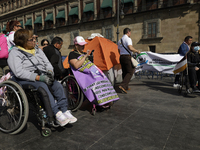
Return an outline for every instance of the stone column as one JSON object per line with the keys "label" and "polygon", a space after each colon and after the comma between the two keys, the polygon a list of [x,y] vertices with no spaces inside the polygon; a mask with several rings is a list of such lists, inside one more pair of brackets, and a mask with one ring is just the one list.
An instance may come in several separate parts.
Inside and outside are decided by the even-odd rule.
{"label": "stone column", "polygon": [[41,14],[42,22],[42,31],[44,28],[44,10],[41,10]]}
{"label": "stone column", "polygon": [[96,5],[96,0],[94,0],[94,20],[98,19],[97,18],[97,5],[96,7],[97,3]]}
{"label": "stone column", "polygon": [[116,13],[116,9],[115,4],[116,6],[115,0],[112,1],[112,7],[113,5],[112,10],[112,17],[114,17]]}
{"label": "stone column", "polygon": [[80,0],[78,0],[78,20],[79,18],[78,23],[80,23],[81,17],[81,9]]}
{"label": "stone column", "polygon": [[67,8],[68,10],[67,5],[65,2],[65,8],[64,6],[65,14],[65,25],[67,23],[68,19]]}
{"label": "stone column", "polygon": [[34,13],[31,13],[32,24],[32,28],[34,31],[34,15],[33,17]]}
{"label": "stone column", "polygon": [[56,10],[54,6],[53,8],[53,25],[54,27],[56,23],[56,19],[55,12]]}
{"label": "stone column", "polygon": [[135,0],[134,3],[133,7],[133,11],[134,13],[137,12],[137,0]]}

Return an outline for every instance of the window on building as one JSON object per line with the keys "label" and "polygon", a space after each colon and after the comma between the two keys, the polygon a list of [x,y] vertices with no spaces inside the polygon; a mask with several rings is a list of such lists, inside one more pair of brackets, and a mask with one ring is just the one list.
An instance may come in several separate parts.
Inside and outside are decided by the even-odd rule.
{"label": "window on building", "polygon": [[54,24],[53,26],[53,21],[45,21],[45,28],[48,29],[53,28]]}
{"label": "window on building", "polygon": [[150,51],[155,53],[156,51],[156,46],[149,46],[149,49]]}
{"label": "window on building", "polygon": [[137,0],[137,12],[138,12],[142,11],[142,0]]}
{"label": "window on building", "polygon": [[23,0],[19,0],[19,4],[20,2],[19,6],[22,7],[23,5]]}
{"label": "window on building", "polygon": [[156,37],[156,22],[151,22],[153,23],[148,23],[148,36],[149,38]]}
{"label": "window on building", "polygon": [[143,24],[143,30],[144,28],[143,33],[142,39],[152,38],[153,40],[153,38],[162,39],[163,37],[162,38],[161,27],[161,19],[157,18],[158,19],[154,18],[156,19],[145,20]]}
{"label": "window on building", "polygon": [[32,30],[32,19],[31,18],[27,19],[27,20],[25,24],[25,29]]}
{"label": "window on building", "polygon": [[15,2],[11,1],[11,8],[13,11],[14,7],[14,3]]}
{"label": "window on building", "polygon": [[146,10],[151,10],[159,8],[158,7],[158,0],[147,0],[146,3]]}
{"label": "window on building", "polygon": [[112,41],[112,29],[111,28],[107,28],[106,30],[105,28],[105,38],[106,38]]}
{"label": "window on building", "polygon": [[168,0],[163,0],[163,5],[164,9],[166,7],[168,7]]}
{"label": "window on building", "polygon": [[48,13],[44,21],[45,21],[45,28],[48,29],[53,28],[54,24],[53,23],[53,13]]}
{"label": "window on building", "polygon": [[19,8],[19,0],[16,0],[16,8]]}
{"label": "window on building", "polygon": [[108,18],[112,17],[112,8],[108,7],[109,8],[104,8],[103,10],[103,14],[104,18]]}
{"label": "window on building", "polygon": [[173,5],[177,5],[186,4],[187,2],[187,0],[173,0]]}
{"label": "window on building", "polygon": [[78,23],[79,19],[78,14],[78,6],[76,7],[72,7],[69,13],[69,21],[70,25],[72,23]]}
{"label": "window on building", "polygon": [[124,1],[124,10],[123,10],[125,14],[129,14],[133,13],[133,0],[126,0],[128,1]]}
{"label": "window on building", "polygon": [[34,23],[34,26],[36,30],[41,30],[42,28],[42,16],[37,16]]}
{"label": "window on building", "polygon": [[103,0],[102,4],[101,5],[101,10],[102,8],[104,18],[108,18],[112,17],[112,6],[113,8],[112,4],[112,0]]}
{"label": "window on building", "polygon": [[28,5],[29,4],[29,0],[25,0],[25,5]]}
{"label": "window on building", "polygon": [[57,15],[56,18],[56,26],[60,27],[58,26],[64,26],[65,24],[65,10],[60,10]]}
{"label": "window on building", "polygon": [[85,20],[83,21],[90,21],[94,19],[94,3],[87,3],[85,6],[84,10],[83,11],[84,15],[83,19]]}

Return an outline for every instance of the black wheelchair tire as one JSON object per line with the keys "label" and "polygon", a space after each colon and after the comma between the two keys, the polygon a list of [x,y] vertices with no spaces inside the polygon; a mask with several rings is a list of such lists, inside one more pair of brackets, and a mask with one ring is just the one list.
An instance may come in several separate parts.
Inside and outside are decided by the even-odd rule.
{"label": "black wheelchair tire", "polygon": [[19,124],[18,122],[17,124],[14,128],[9,130],[3,129],[0,127],[0,130],[3,132],[11,134],[16,134],[20,132],[25,126],[27,122],[29,114],[29,107],[27,98],[25,93],[21,86],[15,82],[10,80],[6,80],[8,81],[5,81],[1,83],[0,82],[0,87],[5,86],[7,86],[13,90],[14,90],[16,91],[13,91],[18,93],[17,97],[18,96],[21,98],[17,101],[22,101],[20,102],[19,102],[21,106],[20,106],[22,110],[21,111]]}
{"label": "black wheelchair tire", "polygon": [[[79,109],[83,102],[84,96],[84,95],[75,78],[73,75],[68,75],[70,76],[67,76],[64,78],[63,79],[61,82],[61,83],[63,86],[65,90],[67,98],[68,98],[68,106],[69,110],[73,111],[77,111]],[[75,82],[74,83],[77,89],[77,103],[74,105],[72,105],[73,101],[70,97],[69,89],[65,89],[67,88],[65,86],[69,87],[70,85],[69,86],[69,81]],[[67,84],[67,85],[64,84],[68,83]]]}

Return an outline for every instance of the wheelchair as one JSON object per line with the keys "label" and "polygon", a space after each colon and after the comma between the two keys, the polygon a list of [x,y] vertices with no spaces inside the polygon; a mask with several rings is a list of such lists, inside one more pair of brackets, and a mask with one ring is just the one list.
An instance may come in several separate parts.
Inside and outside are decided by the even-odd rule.
{"label": "wheelchair", "polygon": [[[50,116],[47,115],[47,110],[45,112],[44,105],[41,101],[41,97],[44,95],[44,91],[40,89],[40,91],[35,89],[33,86],[29,85],[23,85],[22,87],[17,83],[11,80],[8,80],[1,83],[0,84],[0,88],[4,90],[0,96],[0,131],[5,132],[3,133],[15,134],[19,133],[25,126],[27,122],[29,114],[29,110],[32,110],[33,112],[36,116],[41,126],[41,132],[42,136],[46,137],[51,135],[51,129],[45,126],[47,124],[52,127],[58,127],[59,125],[54,124],[53,112],[48,112],[48,114],[52,114]],[[51,108],[48,110],[52,111]],[[49,106],[45,106],[45,108],[47,107]]]}
{"label": "wheelchair", "polygon": [[61,80],[61,84],[62,84],[67,98],[68,100],[68,109],[72,111],[73,111],[73,112],[78,110],[82,104],[84,99],[84,95],[75,78],[74,75],[70,75],[69,73],[69,75],[65,77]]}
{"label": "wheelchair", "polygon": [[[41,132],[42,136],[46,137],[51,135],[51,129],[45,126],[47,125],[51,127],[58,127],[59,125],[54,124],[54,120],[53,113],[49,104],[49,103],[42,102],[42,98],[45,97],[45,89],[36,89],[30,85],[23,85],[21,86],[16,82],[9,79],[1,83],[0,82],[0,87],[3,91],[0,97],[0,131],[11,134],[18,134],[25,126],[27,122],[29,114],[29,110],[33,111],[36,116],[38,121],[41,126]],[[84,95],[79,86],[74,76],[72,75],[68,75],[61,80],[61,84],[62,84],[66,95],[68,99],[68,109],[72,111],[76,111],[82,104],[84,97]]]}

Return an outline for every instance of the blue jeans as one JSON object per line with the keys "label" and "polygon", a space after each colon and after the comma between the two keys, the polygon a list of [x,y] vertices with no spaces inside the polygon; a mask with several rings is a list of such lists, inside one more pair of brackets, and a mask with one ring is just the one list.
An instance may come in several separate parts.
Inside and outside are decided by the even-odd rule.
{"label": "blue jeans", "polygon": [[[55,116],[57,112],[61,110],[63,112],[67,111],[68,101],[65,95],[63,87],[60,83],[55,80],[51,86],[50,87],[52,90],[52,94],[49,89],[49,88],[46,83],[39,81],[34,81],[36,82],[30,81],[28,81],[17,79],[14,77],[13,76],[13,80],[22,85],[27,84],[31,85],[35,87],[37,90],[40,87],[42,87],[47,93],[49,97],[51,107],[54,114]],[[54,101],[57,100],[57,103]]]}

